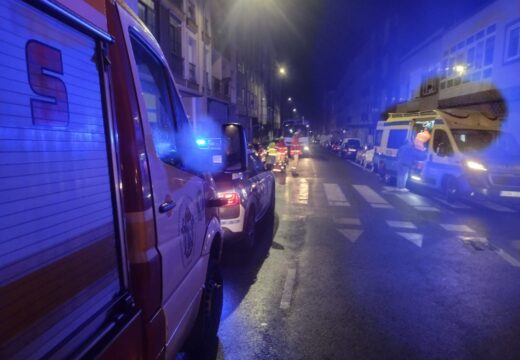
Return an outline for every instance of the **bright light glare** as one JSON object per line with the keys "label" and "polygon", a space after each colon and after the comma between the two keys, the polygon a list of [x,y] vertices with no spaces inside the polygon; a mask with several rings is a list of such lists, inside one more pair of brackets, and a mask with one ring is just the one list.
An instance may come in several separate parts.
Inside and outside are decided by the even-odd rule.
{"label": "bright light glare", "polygon": [[467,167],[472,170],[481,171],[487,171],[487,168],[482,164],[478,162],[474,161],[467,161],[466,164]]}
{"label": "bright light glare", "polygon": [[287,73],[287,71],[285,67],[280,67],[279,70],[279,74],[283,76],[285,76]]}
{"label": "bright light glare", "polygon": [[205,139],[199,139],[201,138],[197,139],[196,140],[196,144],[199,146],[204,146],[208,143],[207,142]]}
{"label": "bright light glare", "polygon": [[457,65],[455,66],[454,67],[454,71],[458,73],[459,75],[463,75],[466,71],[466,67],[463,65]]}
{"label": "bright light glare", "polygon": [[289,97],[288,100],[290,102],[292,102],[292,97]]}
{"label": "bright light glare", "polygon": [[298,110],[295,108],[293,108],[292,111],[295,112]]}
{"label": "bright light glare", "polygon": [[310,150],[308,146],[304,146],[304,151],[309,151]]}
{"label": "bright light glare", "polygon": [[421,177],[420,177],[416,175],[412,175],[411,178],[412,180],[417,181],[421,181]]}

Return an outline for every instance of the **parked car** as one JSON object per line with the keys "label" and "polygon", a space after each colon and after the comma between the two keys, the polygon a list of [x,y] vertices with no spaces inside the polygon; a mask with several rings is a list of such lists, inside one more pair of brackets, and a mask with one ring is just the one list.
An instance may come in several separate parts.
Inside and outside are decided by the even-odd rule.
{"label": "parked car", "polygon": [[340,151],[340,155],[342,158],[351,159],[355,159],[356,157],[357,152],[361,149],[361,140],[357,138],[346,138],[342,140]]}
{"label": "parked car", "polygon": [[253,151],[248,151],[246,146],[247,142],[244,128],[237,124],[225,124],[222,131],[226,150],[225,166],[223,171],[214,175],[219,197],[226,200],[226,204],[219,209],[225,242],[238,242],[246,248],[251,249],[256,241],[256,224],[265,217],[273,217],[275,208],[275,177]]}
{"label": "parked car", "polygon": [[182,347],[198,358],[216,340],[223,300],[222,279],[219,269],[222,236],[217,207],[225,202],[218,199],[214,182],[208,174],[192,167],[187,155],[197,156],[195,141],[167,62],[157,42],[136,15],[121,1],[32,1],[4,0],[0,30],[8,41],[0,58],[0,70],[2,74],[0,121],[3,126],[0,153],[2,174],[8,174],[1,183],[0,276],[0,359],[70,358],[141,359],[173,358]]}

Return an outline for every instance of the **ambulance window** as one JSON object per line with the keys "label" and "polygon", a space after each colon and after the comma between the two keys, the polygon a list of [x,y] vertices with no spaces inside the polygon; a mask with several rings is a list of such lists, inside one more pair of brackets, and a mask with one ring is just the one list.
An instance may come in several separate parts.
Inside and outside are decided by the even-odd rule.
{"label": "ambulance window", "polygon": [[168,75],[164,67],[160,61],[136,39],[132,38],[132,45],[137,66],[138,75],[141,83],[142,95],[144,100],[145,110],[152,133],[154,145],[157,155],[163,161],[173,165],[178,162],[177,148],[175,139],[176,135],[172,107],[167,79]]}
{"label": "ambulance window", "polygon": [[407,134],[407,129],[402,129],[404,130],[390,130],[389,134],[388,147],[396,149],[402,146],[405,142]]}
{"label": "ambulance window", "polygon": [[436,130],[434,134],[433,143],[433,148],[434,152],[438,154],[440,156],[448,156],[452,154],[453,152],[451,144],[449,138],[447,134],[444,130]]}

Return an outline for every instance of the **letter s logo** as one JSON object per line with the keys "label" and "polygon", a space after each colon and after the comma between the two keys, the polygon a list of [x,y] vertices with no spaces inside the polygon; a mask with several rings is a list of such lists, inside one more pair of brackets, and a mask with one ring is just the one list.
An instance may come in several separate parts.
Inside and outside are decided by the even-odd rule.
{"label": "letter s logo", "polygon": [[40,42],[33,40],[29,40],[26,45],[26,52],[29,84],[34,93],[48,99],[31,99],[32,120],[35,125],[62,126],[67,126],[69,122],[69,116],[68,97],[65,82],[51,73],[63,74],[63,67],[61,51]]}

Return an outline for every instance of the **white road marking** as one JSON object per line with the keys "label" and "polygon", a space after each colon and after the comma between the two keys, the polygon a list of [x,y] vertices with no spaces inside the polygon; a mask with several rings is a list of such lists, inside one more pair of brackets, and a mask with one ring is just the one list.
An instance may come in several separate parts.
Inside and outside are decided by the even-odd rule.
{"label": "white road marking", "polygon": [[475,233],[475,230],[466,225],[446,224],[440,224],[440,226],[444,228],[446,230],[452,232],[460,232]]}
{"label": "white road marking", "polygon": [[391,209],[395,208],[392,205],[388,204],[371,204],[371,206],[375,208]]}
{"label": "white road marking", "polygon": [[496,251],[496,252],[500,257],[511,265],[515,267],[520,267],[520,261],[515,258],[502,249],[500,248],[499,247]]}
{"label": "white road marking", "polygon": [[350,206],[350,203],[349,203],[340,187],[336,184],[327,183],[323,183],[324,189],[328,202],[330,206]]}
{"label": "white road marking", "polygon": [[386,222],[389,226],[393,228],[410,229],[417,229],[417,228],[412,222],[404,221],[397,221],[387,220]]}
{"label": "white road marking", "polygon": [[281,219],[283,220],[281,221],[305,221],[307,217],[308,216],[302,215],[293,215],[283,214]]}
{"label": "white road marking", "polygon": [[393,208],[393,206],[389,204],[386,200],[368,186],[364,185],[353,185],[354,189],[374,208]]}
{"label": "white road marking", "polygon": [[481,201],[477,204],[480,206],[499,212],[516,213],[517,211],[507,207],[488,201]]}
{"label": "white road marking", "polygon": [[392,193],[397,197],[407,204],[415,208],[420,211],[440,211],[438,208],[434,207],[420,195],[407,192],[405,193]]}
{"label": "white road marking", "polygon": [[309,184],[307,180],[303,178],[296,178],[288,177],[286,181],[285,192],[285,198],[286,202],[293,204],[302,205],[307,205],[309,197]]}
{"label": "white road marking", "polygon": [[333,221],[335,224],[342,225],[356,225],[360,226],[361,224],[361,223],[360,219],[356,218],[347,218],[333,217]]}
{"label": "white road marking", "polygon": [[435,201],[436,201],[444,205],[454,209],[471,209],[471,207],[466,205],[459,202],[450,202],[441,198],[437,197],[434,197]]}
{"label": "white road marking", "polygon": [[416,206],[415,209],[419,211],[425,211],[436,212],[440,212],[440,209],[437,208],[432,206]]}
{"label": "white road marking", "polygon": [[337,229],[340,233],[346,237],[347,239],[353,243],[357,241],[361,235],[362,235],[363,231],[358,229]]}
{"label": "white road marking", "polygon": [[423,235],[418,233],[412,233],[398,232],[397,234],[405,239],[409,241],[415,245],[421,248],[422,248],[423,240]]}
{"label": "white road marking", "polygon": [[286,279],[284,285],[282,296],[280,304],[280,308],[283,310],[286,310],[290,308],[292,298],[296,279],[296,268],[290,268],[287,270],[287,274]]}

